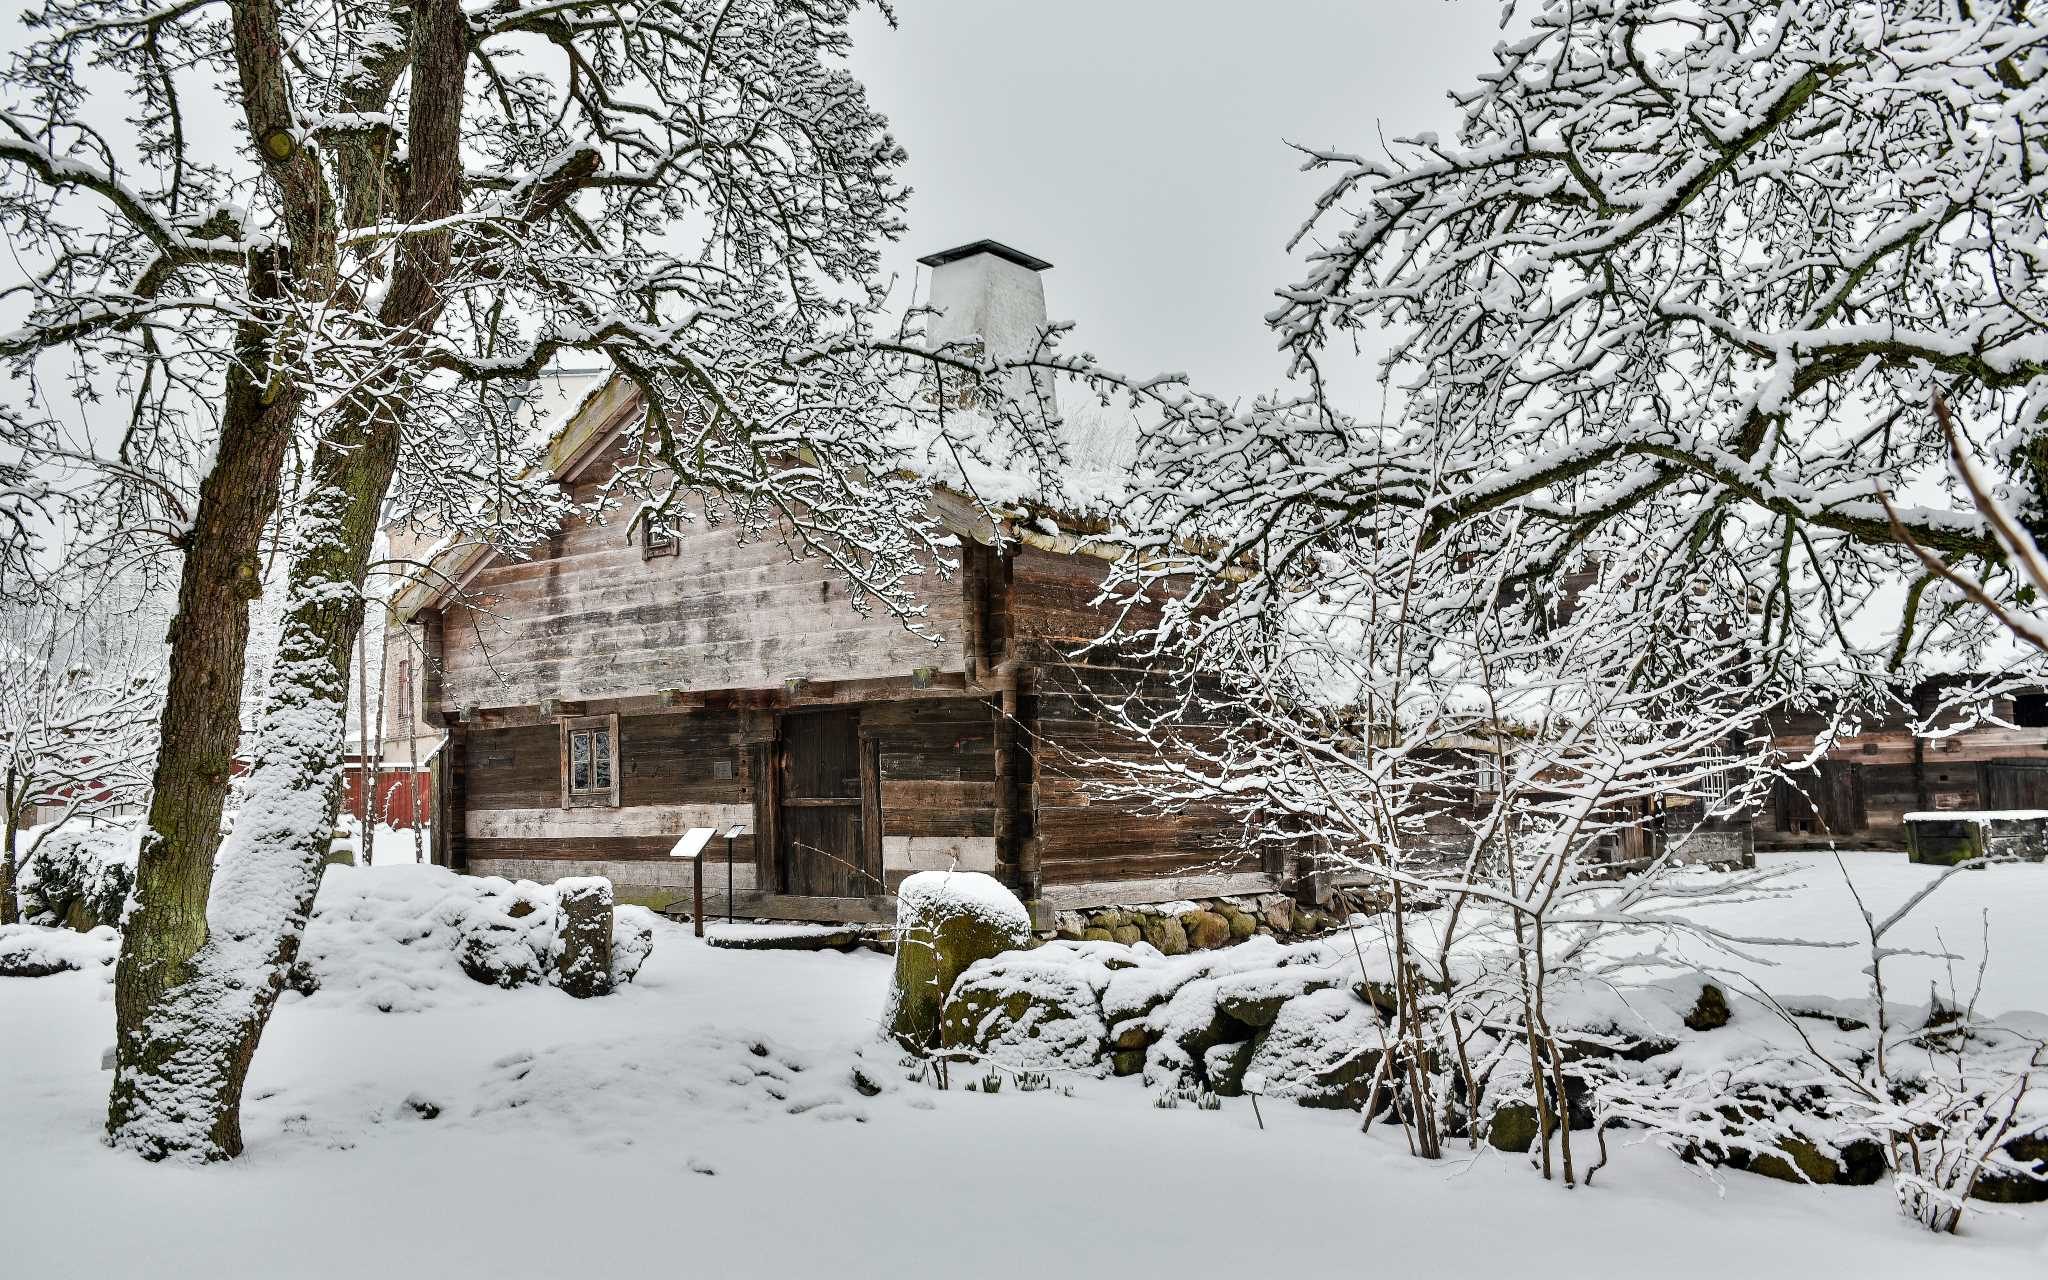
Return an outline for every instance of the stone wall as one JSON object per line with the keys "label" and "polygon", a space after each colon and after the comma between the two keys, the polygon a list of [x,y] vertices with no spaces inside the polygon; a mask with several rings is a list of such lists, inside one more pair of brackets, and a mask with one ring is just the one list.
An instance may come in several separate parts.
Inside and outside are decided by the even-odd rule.
{"label": "stone wall", "polygon": [[1288,894],[1268,893],[1061,912],[1055,918],[1055,937],[1071,941],[1117,942],[1128,945],[1145,942],[1167,956],[1217,949],[1258,936],[1284,939],[1311,937],[1340,925],[1343,917],[1318,908],[1300,906]]}

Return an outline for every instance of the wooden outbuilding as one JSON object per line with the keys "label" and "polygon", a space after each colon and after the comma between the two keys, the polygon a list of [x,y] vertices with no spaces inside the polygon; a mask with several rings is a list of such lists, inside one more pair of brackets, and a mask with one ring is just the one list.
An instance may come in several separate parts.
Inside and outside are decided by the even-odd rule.
{"label": "wooden outbuilding", "polygon": [[[937,644],[883,610],[857,612],[835,570],[772,536],[743,540],[729,524],[572,521],[524,560],[478,550],[442,553],[394,607],[420,668],[417,714],[445,735],[432,757],[435,861],[476,873],[542,880],[589,873],[610,876],[621,898],[664,905],[688,894],[691,863],[670,853],[688,829],[714,827],[705,879],[715,909],[723,910],[729,869],[739,915],[852,921],[893,914],[893,889],[912,871],[958,867],[994,873],[1040,910],[1273,891],[1292,880],[1275,856],[1241,856],[1228,821],[1216,812],[1157,812],[1140,797],[1112,797],[1118,761],[1142,750],[1101,721],[1098,698],[1141,691],[1148,673],[1083,651],[1114,615],[1094,604],[1110,560],[1039,507],[989,511],[937,486],[931,515],[960,543],[957,572],[929,575],[919,593]],[[644,417],[636,389],[620,378],[598,384],[553,437],[548,467],[571,496],[587,502],[636,448]],[[1016,287],[1046,265],[993,245],[944,262]]]}
{"label": "wooden outbuilding", "polygon": [[[1913,689],[1889,715],[1870,718],[1856,734],[1837,737],[1813,768],[1778,783],[1768,809],[1757,816],[1756,839],[1760,847],[1794,847],[1835,843],[1843,847],[1905,848],[1908,813],[2040,811],[2048,808],[2048,690],[2007,690],[1981,704],[1967,695],[1967,678],[1929,679]],[[1816,715],[1806,723],[1786,723],[1773,741],[1792,757],[1811,754],[1824,721]]]}

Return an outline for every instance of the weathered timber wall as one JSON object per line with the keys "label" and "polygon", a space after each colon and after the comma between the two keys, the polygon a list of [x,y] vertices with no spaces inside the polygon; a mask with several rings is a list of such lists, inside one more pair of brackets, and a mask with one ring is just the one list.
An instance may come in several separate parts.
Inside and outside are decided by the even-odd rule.
{"label": "weathered timber wall", "polygon": [[[683,710],[619,717],[620,804],[561,808],[559,727],[553,724],[465,730],[467,812],[462,825],[472,872],[542,880],[585,874],[609,876],[627,899],[663,903],[689,895],[691,863],[667,854],[689,827],[745,825],[749,832],[734,843],[734,888],[739,893],[779,891],[772,861],[754,833],[763,828],[756,796],[765,744],[758,711]],[[857,707],[860,737],[874,743],[881,861],[889,890],[913,871],[958,868],[1004,874],[995,857],[994,707],[983,698],[875,702]],[[714,907],[723,910],[725,841],[715,838],[707,851],[706,886]]]}
{"label": "weathered timber wall", "polygon": [[989,872],[1011,882],[1015,868],[998,866],[995,839],[998,799],[995,769],[995,708],[983,698],[871,703],[861,708],[859,734],[877,744],[883,875],[891,893],[904,876],[916,871],[958,868]]}
{"label": "weathered timber wall", "polygon": [[[619,721],[620,806],[561,808],[560,729],[554,724],[468,730],[466,734],[467,805],[464,829],[473,870],[499,859],[590,861],[665,860],[676,840],[691,826],[753,825],[753,782],[742,747],[746,734],[741,712],[711,712],[624,716]],[[736,841],[735,857],[751,868],[756,860],[751,834]]]}
{"label": "weathered timber wall", "polygon": [[[946,639],[937,645],[914,635],[884,609],[862,615],[851,606],[846,585],[821,558],[794,559],[776,536],[742,543],[729,526],[708,528],[700,521],[677,530],[678,552],[644,559],[637,530],[629,545],[623,517],[603,526],[575,520],[529,562],[496,562],[468,584],[463,601],[445,608],[439,693],[442,709],[532,706],[548,698],[579,701],[645,696],[668,690],[775,689],[794,676],[820,681],[905,677],[920,665],[955,673],[963,671],[960,583],[931,574],[925,581],[926,624]],[[589,483],[574,486],[580,500],[595,492]]]}
{"label": "weathered timber wall", "polygon": [[[1021,700],[1019,724],[1029,738],[1029,855],[1049,899],[1059,886],[1139,881],[1156,889],[1226,877],[1236,893],[1278,882],[1266,854],[1243,850],[1230,814],[1219,803],[1200,803],[1161,813],[1139,786],[1137,767],[1157,760],[1155,748],[1119,728],[1107,715],[1109,707],[1132,700],[1156,710],[1168,706],[1175,689],[1162,675],[1122,661],[1113,651],[1088,648],[1119,615],[1135,626],[1156,622],[1157,608],[1148,602],[1091,605],[1109,568],[1095,557],[1058,555],[1027,546],[1018,548],[1008,567],[1008,601],[1003,621],[1009,652],[1031,663],[1031,688]],[[1114,897],[1114,890],[1104,886],[1095,896]]]}

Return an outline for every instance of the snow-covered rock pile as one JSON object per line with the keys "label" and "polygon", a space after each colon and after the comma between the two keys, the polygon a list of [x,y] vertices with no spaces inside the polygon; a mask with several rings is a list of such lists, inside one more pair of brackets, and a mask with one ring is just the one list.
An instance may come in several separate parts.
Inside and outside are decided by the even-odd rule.
{"label": "snow-covered rock pile", "polygon": [[[1313,1107],[1363,1109],[1378,1089],[1380,1110],[1396,1104],[1393,1076],[1405,1075],[1384,946],[1337,936],[1288,944],[1260,935],[1220,950],[1169,956],[1148,944],[1059,941],[982,960],[966,969],[948,995],[941,1021],[942,1047],[960,1057],[988,1060],[1019,1071],[1143,1077],[1146,1084],[1235,1096],[1256,1076],[1266,1096]],[[1843,1063],[1866,1054],[1873,1014],[1856,1001],[1794,1000],[1792,1019],[1727,994],[1697,974],[1673,972],[1620,986],[1608,978],[1554,981],[1546,1012],[1559,1044],[1567,1126],[1577,1131],[1618,1124],[1653,1130],[1658,1142],[1686,1159],[1794,1181],[1863,1185],[1885,1177],[1887,1158],[1851,1099],[1819,1076],[1808,1055],[1816,1049]],[[1441,1063],[1431,1070],[1448,1081],[1446,1136],[1473,1134],[1501,1151],[1526,1152],[1537,1142],[1539,1122],[1518,1014],[1504,1003],[1497,1016],[1474,1017],[1461,1026],[1462,1052],[1479,1097],[1468,1107],[1463,1080]],[[1974,1191],[1981,1200],[2048,1200],[2048,1105],[2032,1104]],[[2021,1061],[2048,1019],[2013,1032],[1972,1032],[1972,1053]],[[1916,1027],[1942,1015],[1938,1009],[1893,1009],[1894,1024]]]}
{"label": "snow-covered rock pile", "polygon": [[1007,953],[968,968],[950,994],[942,1021],[943,1046],[1025,1068],[1143,1076],[1150,1082],[1190,1081],[1230,1097],[1256,1061],[1262,1061],[1271,1094],[1321,1106],[1358,1105],[1356,1081],[1371,1077],[1382,1043],[1368,1006],[1344,989],[1359,982],[1352,950],[1326,941],[1287,945],[1256,935],[1233,947],[1169,957],[1149,944],[1055,941],[1031,951]]}
{"label": "snow-covered rock pile", "polygon": [[[562,914],[558,887],[492,877],[471,877],[428,865],[369,869],[336,864],[327,868],[290,982],[301,993],[345,997],[382,1011],[412,1011],[432,1007],[441,996],[479,982],[503,988],[558,984]],[[630,982],[653,946],[654,916],[642,907],[614,908],[608,987]]]}
{"label": "snow-covered rock pile", "polygon": [[102,970],[110,980],[119,949],[119,933],[110,927],[98,926],[84,933],[65,928],[30,924],[0,926],[0,977],[42,977],[73,970]]}
{"label": "snow-covered rock pile", "polygon": [[45,834],[21,868],[19,890],[23,917],[34,924],[61,925],[83,932],[104,925],[119,925],[135,879],[140,823],[127,823],[117,826],[64,828]]}

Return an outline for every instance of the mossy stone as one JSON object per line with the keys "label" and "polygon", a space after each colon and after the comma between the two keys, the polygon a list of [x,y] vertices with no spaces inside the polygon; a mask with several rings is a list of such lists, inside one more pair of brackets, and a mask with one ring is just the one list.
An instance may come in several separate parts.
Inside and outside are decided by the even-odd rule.
{"label": "mossy stone", "polygon": [[[1026,946],[1030,939],[1029,915],[1018,901],[1013,912],[978,909],[981,904],[936,893],[899,892],[894,978],[884,1023],[887,1034],[907,1048],[922,1050],[933,1044],[939,1032],[942,1009],[960,975],[975,962]],[[971,873],[920,873],[980,875]]]}
{"label": "mossy stone", "polygon": [[1119,944],[1128,945],[1133,945],[1143,940],[1144,935],[1142,929],[1134,924],[1125,923],[1114,927],[1110,932],[1111,939]]}
{"label": "mossy stone", "polygon": [[1210,1088],[1222,1097],[1242,1096],[1242,1083],[1256,1046],[1249,1040],[1241,1043],[1215,1046],[1204,1058],[1205,1070]]}
{"label": "mossy stone", "polygon": [[1120,1051],[1141,1050],[1148,1046],[1152,1038],[1142,1019],[1131,1019],[1119,1025],[1112,1034],[1111,1041],[1113,1048]]}
{"label": "mossy stone", "polygon": [[1144,939],[1164,955],[1181,955],[1189,951],[1189,941],[1181,919],[1173,916],[1149,915],[1144,917],[1142,927]]}
{"label": "mossy stone", "polygon": [[1533,1147],[1540,1135],[1540,1121],[1535,1107],[1531,1103],[1517,1102],[1504,1105],[1494,1111],[1486,1132],[1487,1141],[1497,1150],[1518,1153],[1527,1152]]}
{"label": "mossy stone", "polygon": [[1778,1152],[1764,1152],[1753,1156],[1747,1166],[1749,1172],[1781,1181],[1796,1182],[1805,1181],[1823,1185],[1831,1185],[1843,1181],[1840,1164],[1811,1141],[1795,1136],[1778,1140]]}
{"label": "mossy stone", "polygon": [[1725,995],[1719,987],[1712,983],[1704,983],[1694,1006],[1684,1017],[1684,1024],[1692,1030],[1702,1032],[1717,1029],[1727,1025],[1731,1018],[1731,1012]]}
{"label": "mossy stone", "polygon": [[1189,947],[1194,950],[1207,950],[1219,947],[1231,940],[1232,932],[1229,921],[1219,913],[1205,909],[1183,913],[1180,919]]}

